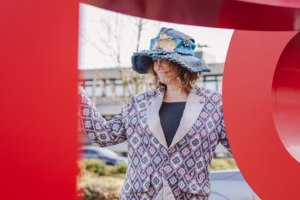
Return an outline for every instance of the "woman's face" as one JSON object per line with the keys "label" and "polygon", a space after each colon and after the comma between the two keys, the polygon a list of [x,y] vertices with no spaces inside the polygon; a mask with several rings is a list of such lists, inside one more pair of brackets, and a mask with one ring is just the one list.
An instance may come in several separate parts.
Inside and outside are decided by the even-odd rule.
{"label": "woman's face", "polygon": [[174,73],[174,68],[171,69],[170,64],[171,66],[171,62],[170,61],[156,60],[153,59],[154,65],[154,70],[157,74],[160,79],[161,83],[168,84],[169,82],[167,81],[171,79],[170,78],[174,76],[175,72]]}

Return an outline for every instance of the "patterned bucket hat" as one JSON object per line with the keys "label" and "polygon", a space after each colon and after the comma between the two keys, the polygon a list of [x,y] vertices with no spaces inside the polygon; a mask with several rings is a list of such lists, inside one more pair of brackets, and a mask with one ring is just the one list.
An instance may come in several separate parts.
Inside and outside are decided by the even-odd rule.
{"label": "patterned bucket hat", "polygon": [[167,28],[163,27],[155,38],[151,39],[150,46],[150,50],[143,50],[139,52],[134,53],[131,59],[132,63],[132,69],[141,74],[145,74],[148,73],[148,68],[153,62],[152,58],[161,60],[170,61],[177,63],[188,70],[193,73],[198,72],[210,72],[211,70],[206,64],[204,60],[196,58],[194,55],[195,44],[195,40],[191,37],[181,32],[175,30],[171,28]]}

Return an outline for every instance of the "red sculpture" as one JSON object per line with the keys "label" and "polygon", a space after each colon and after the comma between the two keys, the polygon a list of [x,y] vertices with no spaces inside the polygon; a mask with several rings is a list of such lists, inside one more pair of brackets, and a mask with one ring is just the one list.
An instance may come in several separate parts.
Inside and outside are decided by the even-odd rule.
{"label": "red sculpture", "polygon": [[300,141],[299,129],[300,121],[299,99],[300,84],[299,77],[299,35],[297,31],[281,32],[235,31],[231,41],[225,64],[223,88],[224,118],[234,156],[239,168],[247,182],[261,199],[299,199],[298,186],[298,181],[300,177],[300,153],[299,149]]}
{"label": "red sculpture", "polygon": [[[298,188],[300,176],[300,103],[299,59],[300,53],[300,2],[295,0],[178,0],[88,0],[84,2],[110,10],[151,19],[187,24],[223,28],[232,28],[239,30],[234,33],[225,64],[223,100],[226,126],[235,158],[244,177],[256,193],[263,199],[299,199]],[[33,0],[16,2],[4,0],[0,4],[1,31],[0,36],[1,69],[0,73],[1,111],[0,131],[1,157],[2,163],[0,167],[1,187],[0,199],[75,199],[76,154],[77,142],[76,133],[77,71],[78,15],[79,1],[72,0],[62,1],[54,0],[50,2]]]}

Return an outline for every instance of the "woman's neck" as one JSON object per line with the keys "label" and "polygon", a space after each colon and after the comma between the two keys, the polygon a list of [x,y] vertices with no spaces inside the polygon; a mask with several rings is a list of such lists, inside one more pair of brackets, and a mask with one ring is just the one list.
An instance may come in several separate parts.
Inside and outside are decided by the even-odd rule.
{"label": "woman's neck", "polygon": [[175,85],[167,85],[164,95],[163,102],[186,102],[189,94],[185,89],[181,88],[179,88]]}

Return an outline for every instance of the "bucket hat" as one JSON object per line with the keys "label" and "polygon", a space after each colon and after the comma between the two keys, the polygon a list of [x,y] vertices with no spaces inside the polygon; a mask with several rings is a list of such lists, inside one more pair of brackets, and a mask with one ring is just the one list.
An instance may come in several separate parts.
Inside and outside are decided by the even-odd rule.
{"label": "bucket hat", "polygon": [[157,36],[150,41],[150,46],[149,50],[143,50],[140,52],[135,52],[131,58],[133,71],[134,70],[140,74],[144,74],[148,73],[148,68],[153,62],[152,58],[167,61],[171,61],[177,63],[188,70],[193,73],[200,72],[209,72],[212,70],[206,64],[204,60],[195,57],[194,54],[195,44],[195,40],[191,37],[181,32],[177,31],[172,28],[162,27]]}

